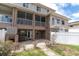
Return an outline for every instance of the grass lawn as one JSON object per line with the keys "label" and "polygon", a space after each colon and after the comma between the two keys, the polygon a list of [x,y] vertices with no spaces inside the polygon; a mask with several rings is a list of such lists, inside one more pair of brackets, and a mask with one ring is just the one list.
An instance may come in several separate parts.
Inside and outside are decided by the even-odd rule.
{"label": "grass lawn", "polygon": [[33,49],[21,52],[16,53],[16,56],[47,56],[41,49],[37,48],[35,49]]}
{"label": "grass lawn", "polygon": [[79,46],[72,45],[68,45],[58,44],[58,45],[50,47],[48,47],[52,50],[56,52],[56,54],[58,54],[64,56],[79,56]]}
{"label": "grass lawn", "polygon": [[79,46],[75,45],[66,45],[69,46],[71,48],[79,51]]}

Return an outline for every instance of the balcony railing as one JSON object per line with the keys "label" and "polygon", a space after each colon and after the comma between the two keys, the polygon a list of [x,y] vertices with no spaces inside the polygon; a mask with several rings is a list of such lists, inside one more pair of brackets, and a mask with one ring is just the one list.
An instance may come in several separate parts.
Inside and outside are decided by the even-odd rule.
{"label": "balcony railing", "polygon": [[0,17],[0,23],[6,23],[11,24],[12,22],[12,18],[10,16],[2,15]]}
{"label": "balcony railing", "polygon": [[32,25],[32,20],[20,18],[17,19],[17,24],[29,25]]}
{"label": "balcony railing", "polygon": [[[32,25],[33,21],[31,20],[21,18],[17,18],[17,24],[29,25]],[[45,22],[35,21],[35,26],[45,26]]]}
{"label": "balcony railing", "polygon": [[35,21],[35,26],[45,26],[45,22]]}

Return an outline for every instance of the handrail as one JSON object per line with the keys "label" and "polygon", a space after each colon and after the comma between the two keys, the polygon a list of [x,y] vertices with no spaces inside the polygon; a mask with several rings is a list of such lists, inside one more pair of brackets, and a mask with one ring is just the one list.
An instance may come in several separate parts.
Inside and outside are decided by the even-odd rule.
{"label": "handrail", "polygon": [[45,22],[35,21],[35,25],[38,26],[45,26]]}
{"label": "handrail", "polygon": [[45,26],[45,22],[37,21],[29,20],[29,19],[17,18],[17,23],[20,24],[32,25],[33,22],[35,22],[35,26]]}
{"label": "handrail", "polygon": [[32,20],[20,18],[17,18],[17,24],[23,24],[28,25],[32,25]]}

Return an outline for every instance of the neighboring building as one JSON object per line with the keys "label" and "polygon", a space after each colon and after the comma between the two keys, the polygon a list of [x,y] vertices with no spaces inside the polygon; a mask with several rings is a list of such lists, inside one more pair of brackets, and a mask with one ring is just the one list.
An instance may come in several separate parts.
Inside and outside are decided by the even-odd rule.
{"label": "neighboring building", "polygon": [[12,4],[8,3],[0,3],[0,26],[1,30],[4,29],[6,33],[6,40],[8,39],[21,42],[22,41],[32,40],[45,39],[45,40],[48,39],[49,41],[50,37],[50,31],[57,32],[61,32],[59,31],[64,32],[65,32],[69,31],[67,29],[68,20],[69,18],[63,16],[56,13],[55,14],[55,10],[52,9],[41,4],[37,3],[16,3]]}
{"label": "neighboring building", "polygon": [[69,29],[68,22],[69,18],[66,17],[58,14],[56,13],[52,13],[50,21],[50,28],[52,32],[68,32],[68,27]]}
{"label": "neighboring building", "polygon": [[69,27],[69,32],[79,32],[79,21],[77,21],[69,23],[70,29]]}
{"label": "neighboring building", "polygon": [[[50,36],[51,44],[53,42],[54,44],[54,40],[58,38],[59,37],[55,37],[56,35],[56,33],[61,32],[59,33],[68,32],[69,27],[68,22],[69,18],[66,17],[58,14],[56,13],[52,13],[51,17],[50,18],[50,24],[49,22],[50,26]],[[59,36],[60,36],[60,35],[59,34]]]}

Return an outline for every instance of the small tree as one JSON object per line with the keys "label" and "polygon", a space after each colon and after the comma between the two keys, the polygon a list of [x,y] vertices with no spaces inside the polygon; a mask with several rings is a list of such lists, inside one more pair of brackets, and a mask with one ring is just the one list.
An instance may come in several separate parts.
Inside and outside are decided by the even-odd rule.
{"label": "small tree", "polygon": [[12,55],[11,50],[12,52],[12,48],[13,42],[9,41],[5,41],[7,42],[0,42],[0,56],[8,56]]}

